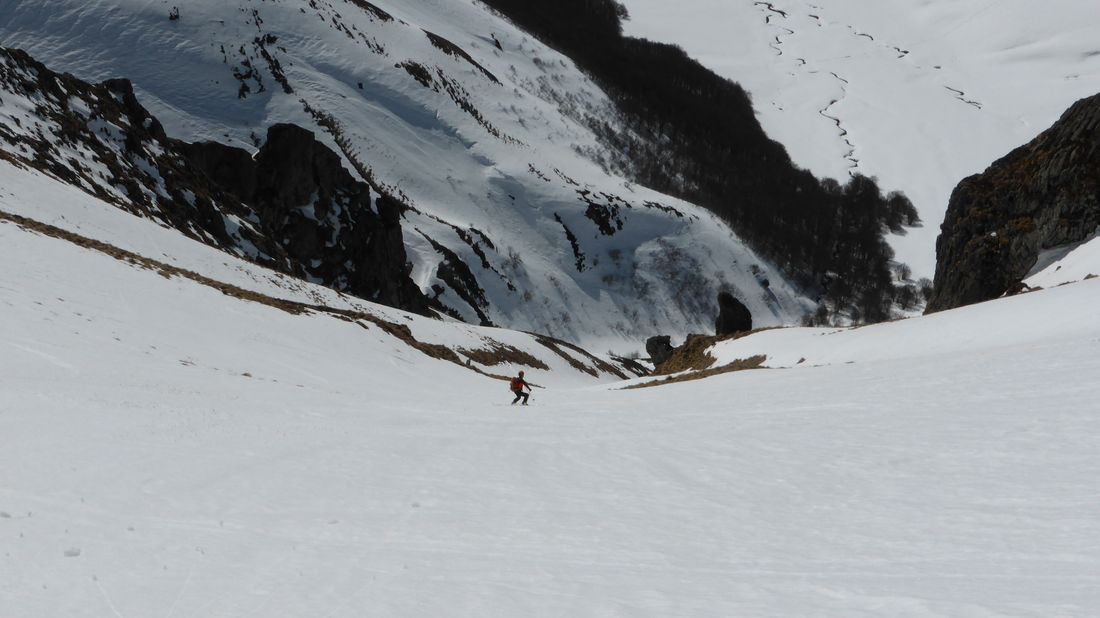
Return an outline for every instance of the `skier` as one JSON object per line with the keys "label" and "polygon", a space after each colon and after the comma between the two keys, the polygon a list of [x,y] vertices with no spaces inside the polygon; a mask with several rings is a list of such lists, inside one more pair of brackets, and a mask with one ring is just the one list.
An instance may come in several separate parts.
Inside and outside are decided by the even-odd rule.
{"label": "skier", "polygon": [[522,391],[526,387],[528,391],[532,390],[530,385],[524,379],[524,371],[519,371],[518,377],[512,378],[510,385],[511,391],[515,394],[515,398],[512,402],[512,406],[522,398],[523,400],[522,405],[528,405],[529,394]]}

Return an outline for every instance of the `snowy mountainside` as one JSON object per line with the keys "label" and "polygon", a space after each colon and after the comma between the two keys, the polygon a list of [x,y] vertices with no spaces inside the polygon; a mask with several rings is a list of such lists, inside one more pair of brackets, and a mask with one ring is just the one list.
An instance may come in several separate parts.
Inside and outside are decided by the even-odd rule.
{"label": "snowy mountainside", "polygon": [[[774,367],[644,390],[620,390],[609,374],[589,375],[527,334],[425,318],[363,302],[256,266],[117,208],[45,175],[0,163],[0,242],[6,262],[0,272],[0,436],[0,610],[5,616],[176,616],[563,616],[1092,616],[1100,609],[1100,521],[1095,514],[1100,426],[1095,395],[1100,385],[1100,281],[1094,280],[860,329],[775,329],[733,341],[719,356],[767,353]],[[275,299],[360,312],[407,327],[419,342],[458,348],[508,343],[545,361],[550,369],[528,371],[537,388],[528,408],[510,407],[502,382],[413,348],[374,321],[318,311],[295,313],[175,274],[163,266],[185,269]],[[135,257],[66,240],[56,228],[129,251]],[[521,365],[478,367],[507,375]]]}
{"label": "snowy mountainside", "polygon": [[716,73],[742,84],[751,94],[759,119],[769,134],[785,146],[795,162],[820,175],[843,178],[851,171],[877,177],[886,186],[902,190],[913,202],[926,226],[889,238],[899,260],[909,264],[916,276],[931,276],[935,269],[934,243],[953,188],[965,177],[981,171],[1005,153],[1031,140],[1076,101],[1100,90],[1099,12],[1091,0],[1056,0],[1052,2],[989,2],[985,0],[886,0],[870,3],[851,0],[836,0],[825,3],[797,0],[714,2],[699,0],[671,3],[654,0],[624,0],[632,16],[625,24],[627,34],[678,44]]}
{"label": "snowy mountainside", "polygon": [[[122,77],[132,80],[138,101],[163,124],[167,136],[187,141],[210,140],[255,151],[272,123],[287,122],[306,127],[340,155],[349,171],[404,204],[401,226],[412,281],[424,294],[466,320],[546,333],[600,349],[621,349],[659,332],[678,335],[712,329],[717,291],[728,287],[746,303],[759,325],[791,324],[812,308],[770,265],[754,256],[717,218],[694,206],[633,185],[598,168],[600,145],[590,131],[561,111],[613,115],[607,98],[568,61],[475,3],[453,0],[414,2],[225,2],[205,0],[179,7],[177,19],[170,19],[170,4],[132,0],[55,0],[47,4],[21,0],[0,6],[0,42],[24,50],[50,68],[90,81]],[[763,290],[759,276],[772,284]]]}
{"label": "snowy mountainside", "polygon": [[[213,357],[229,353],[248,363],[250,344],[276,337],[306,341],[320,354],[331,344],[316,341],[308,324],[331,323],[349,351],[362,346],[353,356],[408,363],[410,358],[428,357],[432,374],[447,364],[495,380],[524,368],[532,382],[540,384],[585,383],[628,377],[632,371],[560,340],[538,335],[428,318],[372,303],[260,267],[113,206],[37,172],[14,173],[11,164],[0,161],[0,172],[6,181],[0,196],[0,221],[5,231],[4,250],[15,276],[39,281],[35,290],[50,289],[63,302],[85,292],[95,294],[94,313],[110,325],[111,334],[132,342],[157,342],[166,324],[182,334],[179,345],[185,348],[197,346]],[[15,273],[17,264],[40,256],[46,269],[65,270],[66,276],[38,276],[29,272]],[[82,332],[102,343],[108,329],[104,327]],[[206,331],[206,325],[222,334],[236,330],[244,333],[221,340]],[[36,318],[11,313],[6,321],[13,326]],[[247,314],[260,321],[250,325],[235,324]],[[119,302],[118,315],[113,315],[107,302],[113,298]],[[38,344],[20,336],[18,349]],[[122,356],[135,353],[131,344],[117,351]],[[181,362],[203,355],[182,353]],[[21,290],[20,281],[12,281],[9,290]],[[143,308],[142,298],[157,306]],[[192,337],[205,341],[201,344],[187,342]],[[298,370],[311,362],[302,358]],[[64,345],[59,344],[58,353],[64,356]],[[281,326],[263,320],[284,321]]]}
{"label": "snowy mountainside", "polygon": [[68,75],[59,75],[19,50],[0,49],[0,85],[12,94],[11,105],[1,110],[0,139],[11,151],[4,155],[19,166],[44,171],[124,210],[147,217],[193,238],[277,270],[387,305],[425,314],[434,307],[409,278],[399,217],[401,205],[351,177],[338,155],[316,140],[313,133],[294,125],[280,124],[268,128],[264,144],[255,155],[213,142],[187,143],[167,137],[158,121],[138,102],[128,81],[110,80],[95,86]]}

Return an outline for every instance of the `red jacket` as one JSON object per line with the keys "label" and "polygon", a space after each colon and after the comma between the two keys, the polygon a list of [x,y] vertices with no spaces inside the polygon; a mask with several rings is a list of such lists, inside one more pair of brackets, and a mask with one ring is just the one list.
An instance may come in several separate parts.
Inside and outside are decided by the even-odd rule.
{"label": "red jacket", "polygon": [[511,385],[510,387],[512,392],[521,392],[525,386],[528,390],[532,390],[531,389],[530,385],[523,380],[523,378],[518,377],[514,377],[511,381]]}

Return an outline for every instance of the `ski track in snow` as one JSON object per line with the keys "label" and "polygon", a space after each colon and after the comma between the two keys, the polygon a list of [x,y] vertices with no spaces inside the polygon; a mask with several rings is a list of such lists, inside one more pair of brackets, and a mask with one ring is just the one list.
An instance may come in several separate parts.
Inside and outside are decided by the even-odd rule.
{"label": "ski track in snow", "polygon": [[977,109],[981,109],[984,107],[980,102],[966,98],[966,94],[964,91],[945,85],[944,88],[949,91],[955,94],[957,99]]}
{"label": "ski track in snow", "polygon": [[[856,147],[849,138],[849,133],[840,118],[829,113],[831,109],[843,100],[847,95],[847,80],[841,77],[834,72],[830,72],[832,76],[842,83],[841,89],[842,97],[832,100],[824,107],[819,109],[818,113],[835,124],[839,136],[847,149],[843,155],[849,166],[848,175],[852,176],[858,171],[859,162],[855,155]],[[789,12],[776,8],[772,2],[755,2],[754,4],[765,13],[765,25],[772,25],[775,16],[787,21]],[[777,57],[785,55],[782,49],[783,41],[780,35],[775,35],[773,41],[770,45],[777,53]],[[794,36],[797,31],[785,26],[780,26],[781,32],[787,36]],[[798,56],[795,60],[799,69],[807,66],[807,59]],[[816,15],[808,15],[821,26],[821,18]],[[810,70],[810,74],[818,72]]]}
{"label": "ski track in snow", "polygon": [[[854,145],[860,173],[877,178],[884,191],[902,191],[915,206],[924,225],[887,237],[899,262],[908,263],[916,277],[930,277],[935,269],[935,240],[953,189],[961,179],[978,172],[1051,125],[1074,101],[1095,94],[1100,65],[1094,33],[1100,25],[1100,15],[1088,0],[1067,0],[1054,11],[1039,3],[976,0],[834,0],[828,3],[799,0],[762,0],[740,3],[709,0],[684,0],[673,7],[661,0],[624,0],[632,18],[623,24],[628,35],[679,45],[714,72],[741,84],[757,102],[756,113],[765,131],[785,147],[795,163],[820,177],[845,178],[851,170],[851,151],[844,137]],[[831,72],[849,81],[842,92]]]}
{"label": "ski track in snow", "polygon": [[[855,155],[857,148],[851,137],[842,117],[834,109],[841,105],[848,94],[849,80],[841,76],[835,71],[826,71],[841,83],[841,97],[830,100],[823,108],[818,109],[818,114],[835,124],[839,137],[844,145],[843,157],[848,165],[848,175],[853,176],[860,171],[860,161]],[[780,33],[773,36],[769,46],[776,51],[777,57],[784,56],[783,46],[786,39],[798,34],[795,30],[785,25],[777,25],[777,22],[787,23],[803,15],[790,8],[778,8],[775,3],[758,1],[753,3],[764,14],[765,25],[780,29]],[[898,60],[906,60],[911,52],[899,46],[878,41],[872,33],[857,31],[852,25],[844,25],[856,38],[862,38],[894,53]],[[952,93],[956,99],[979,110],[984,106],[978,101],[967,98],[963,91],[944,84],[944,88]],[[806,11],[803,16],[813,20],[817,27],[821,28],[831,24],[823,18],[820,13]],[[810,62],[803,56],[795,57],[796,67],[810,74],[816,74],[820,70],[807,68]],[[813,11],[822,11],[823,7],[807,3],[806,8]],[[824,60],[815,60],[814,63],[817,67]],[[779,104],[773,101],[772,104],[780,109]]]}
{"label": "ski track in snow", "polygon": [[[831,75],[841,83],[841,97],[830,101],[827,105],[817,111],[820,115],[834,123],[838,131],[838,135],[845,146],[843,157],[848,163],[848,176],[853,176],[858,172],[860,163],[855,156],[856,147],[849,137],[849,131],[845,128],[841,117],[829,114],[833,107],[842,102],[848,93],[847,86],[849,81],[831,70]],[[755,5],[765,12],[765,23],[771,26],[774,15],[784,20],[788,19],[788,12],[776,8],[772,2],[755,2]],[[773,42],[770,46],[776,50],[778,56],[785,55],[782,49],[783,41],[780,35],[776,35]],[[785,26],[780,26],[782,33],[787,36],[794,36],[797,31]],[[799,57],[795,59],[798,67],[804,69],[808,63],[805,58]],[[821,26],[821,18],[815,14],[807,14]],[[811,74],[819,72],[815,70],[806,70]]]}

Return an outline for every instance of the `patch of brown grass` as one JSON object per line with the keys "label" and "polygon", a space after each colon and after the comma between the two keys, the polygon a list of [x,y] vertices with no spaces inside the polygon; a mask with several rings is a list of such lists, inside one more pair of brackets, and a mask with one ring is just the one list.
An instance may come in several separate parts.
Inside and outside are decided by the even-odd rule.
{"label": "patch of brown grass", "polygon": [[698,371],[707,369],[713,366],[717,360],[706,351],[718,342],[733,339],[733,336],[693,336],[681,346],[674,349],[670,357],[655,368],[653,375],[666,375],[688,371]]}
{"label": "patch of brown grass", "polygon": [[622,390],[644,388],[703,379],[722,374],[760,368],[766,359],[766,355],[758,355],[745,359],[740,359],[728,364],[715,368],[706,369],[675,376],[670,376],[658,380],[627,386]]}
{"label": "patch of brown grass", "polygon": [[544,370],[548,370],[550,366],[532,355],[515,347],[490,340],[487,348],[459,348],[457,352],[475,362],[485,366],[493,366],[506,363]]}
{"label": "patch of brown grass", "polygon": [[640,363],[634,359],[617,356],[611,356],[612,360],[619,364],[626,371],[633,373],[635,377],[646,377],[651,375],[651,371]]}
{"label": "patch of brown grass", "polygon": [[[100,241],[16,214],[0,210],[0,221],[8,221],[25,230],[68,242],[112,257],[121,262],[147,269],[166,278],[180,277],[219,291],[226,296],[254,302],[299,316],[310,313],[320,313],[339,320],[356,324],[365,329],[370,324],[425,355],[455,364],[482,375],[506,381],[511,377],[486,372],[462,358],[487,366],[509,363],[545,370],[551,368],[537,357],[513,346],[493,341],[481,349],[460,349],[456,351],[444,345],[419,341],[407,325],[385,320],[371,313],[329,307],[273,297],[207,277],[191,271],[125,250],[111,244]],[[535,333],[528,333],[539,343],[560,356],[578,371],[596,377],[602,372],[624,379],[628,377],[621,369],[598,358],[573,344]],[[564,351],[564,346],[591,361],[590,367]]]}
{"label": "patch of brown grass", "polygon": [[[457,352],[443,345],[418,341],[408,326],[385,320],[373,314],[277,298],[212,279],[191,271],[146,257],[36,220],[0,210],[0,221],[7,221],[31,232],[67,241],[81,247],[97,251],[123,262],[155,272],[166,278],[180,277],[211,288],[237,299],[258,303],[284,311],[293,315],[322,314],[367,328],[369,323],[409,346],[432,358],[447,361],[485,376],[500,380],[510,380],[510,377],[489,373],[464,361]],[[516,348],[492,341],[488,349],[458,351],[468,358],[486,366],[508,362],[545,370],[549,368],[545,363],[532,355]],[[597,377],[596,370],[584,365],[555,346],[557,344],[574,349],[595,361],[602,370],[625,379],[625,374],[605,362],[570,344],[539,335],[532,334],[539,343],[551,349],[568,360],[577,369]]]}
{"label": "patch of brown grass", "polygon": [[[547,336],[529,332],[528,334],[534,337],[538,343],[549,349],[562,358],[575,369],[588,374],[594,377],[598,377],[600,371],[614,375],[622,379],[628,379],[627,375],[620,369],[596,357],[582,348],[564,341]],[[587,358],[593,365],[586,365],[573,356],[565,352],[562,348],[568,348]]]}
{"label": "patch of brown grass", "polygon": [[709,369],[717,360],[706,351],[719,342],[734,340],[749,336],[758,333],[783,327],[773,326],[735,333],[730,335],[718,336],[694,335],[682,345],[674,349],[671,356],[663,363],[655,367],[652,375],[667,375],[689,371],[699,371]]}
{"label": "patch of brown grass", "polygon": [[177,277],[184,278],[219,291],[228,296],[265,305],[296,315],[315,313],[324,314],[365,327],[364,322],[369,322],[385,332],[430,357],[448,361],[466,367],[458,355],[446,346],[422,342],[416,339],[408,326],[388,321],[369,313],[338,309],[325,306],[281,299],[208,278],[197,273],[139,255],[121,248],[21,216],[0,211],[0,219],[13,223],[26,230],[67,241],[79,246],[100,252],[123,262],[153,271],[166,278]]}

